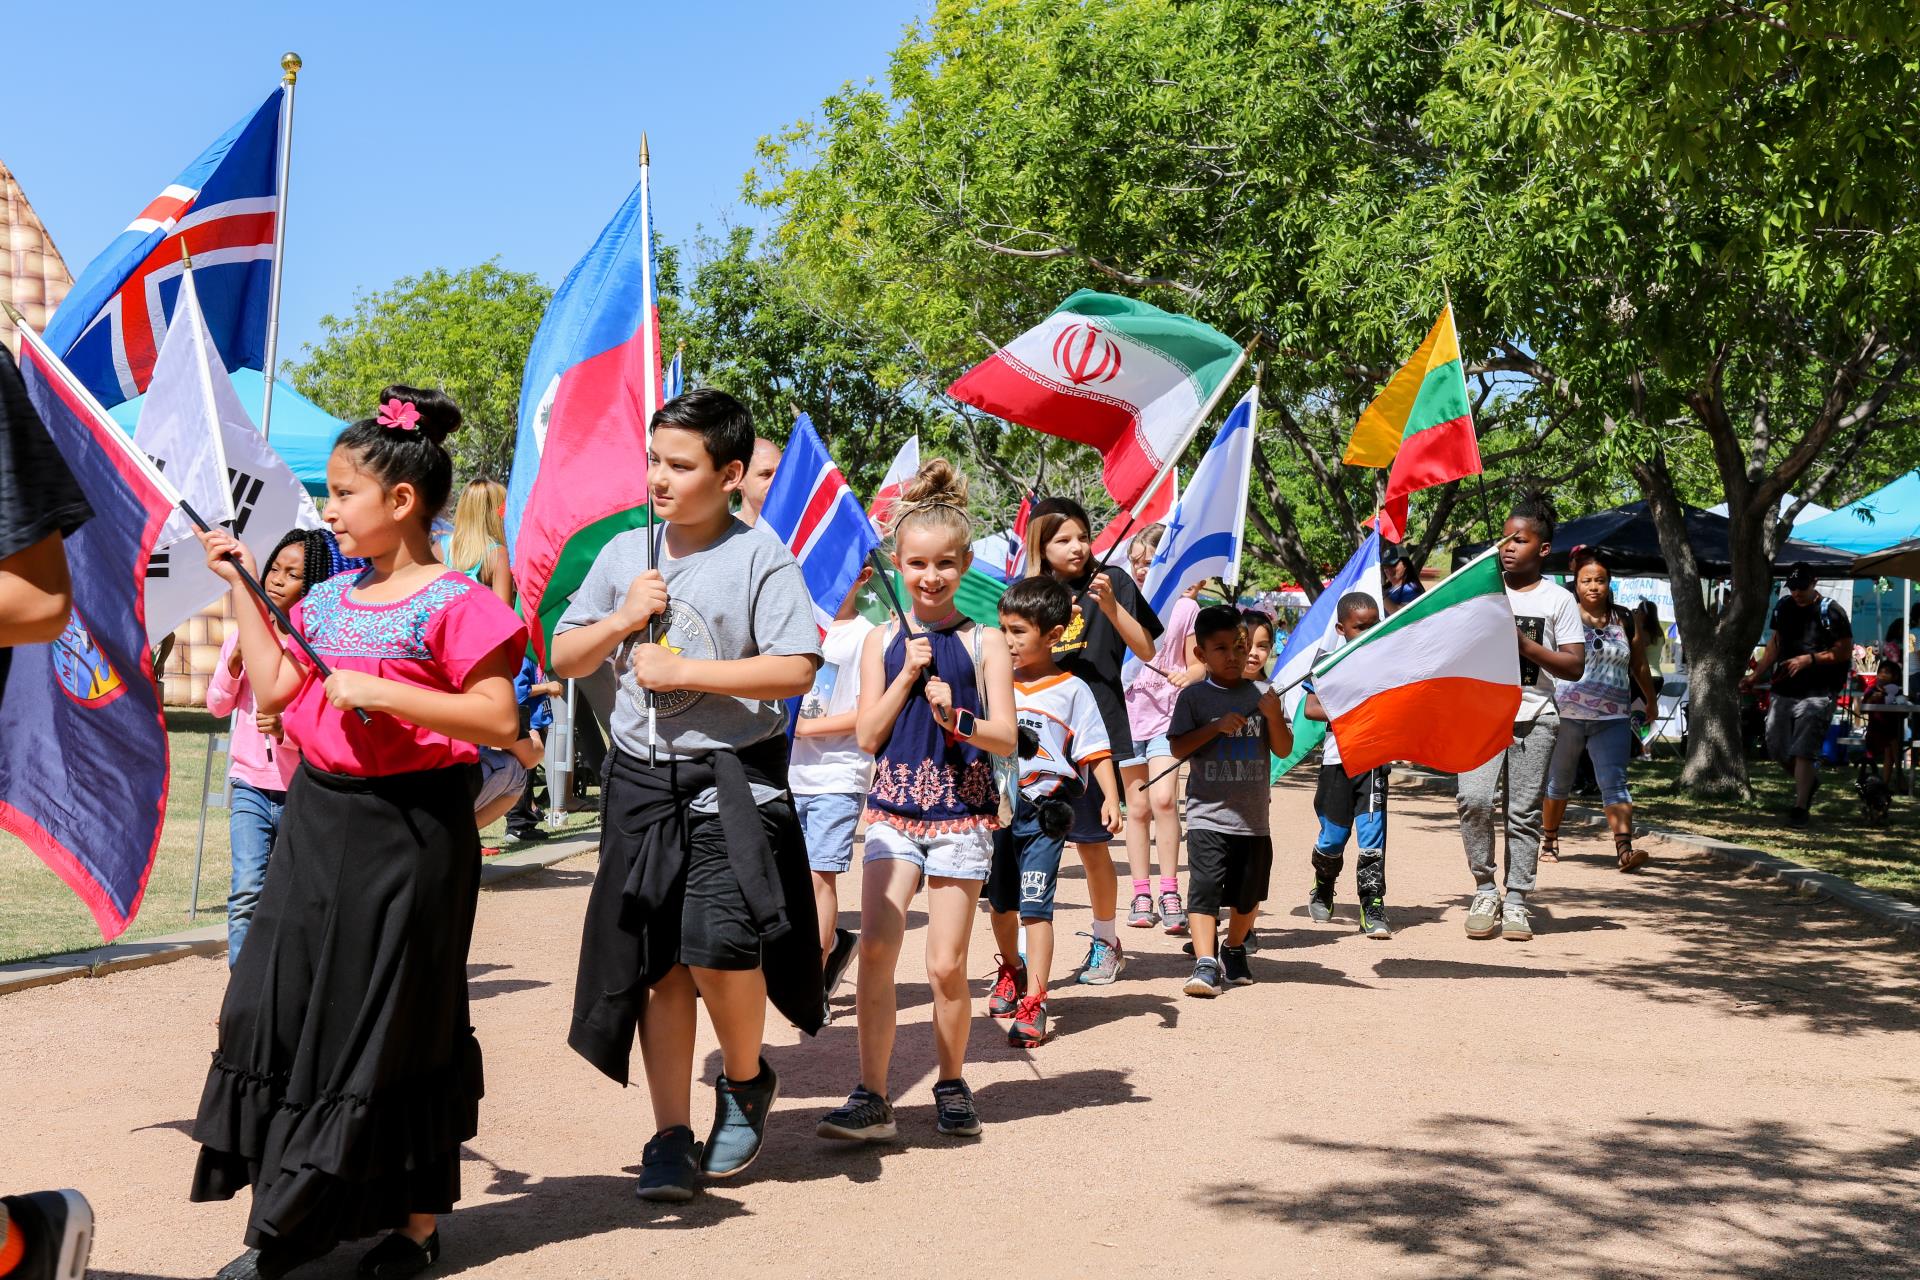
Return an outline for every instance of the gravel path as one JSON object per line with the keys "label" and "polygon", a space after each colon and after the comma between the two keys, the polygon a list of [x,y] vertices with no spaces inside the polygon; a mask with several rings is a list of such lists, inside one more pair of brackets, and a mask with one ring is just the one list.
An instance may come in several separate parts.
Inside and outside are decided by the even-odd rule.
{"label": "gravel path", "polygon": [[[784,1078],[766,1149],[749,1178],[676,1209],[639,1205],[629,1191],[650,1120],[644,1090],[612,1087],[563,1045],[591,858],[580,858],[482,895],[471,975],[490,1088],[466,1166],[467,1202],[443,1226],[442,1276],[830,1275],[1155,1274],[1201,1270],[1276,1276],[1832,1277],[1913,1275],[1920,1249],[1920,1016],[1913,1006],[1917,951],[1831,908],[1697,860],[1657,862],[1633,878],[1613,873],[1605,835],[1574,835],[1534,899],[1539,936],[1530,944],[1468,941],[1461,926],[1469,884],[1447,797],[1394,798],[1388,874],[1398,936],[1382,944],[1355,935],[1350,895],[1331,927],[1305,919],[1311,790],[1293,783],[1276,791],[1275,908],[1252,965],[1260,983],[1210,1003],[1182,997],[1179,939],[1123,929],[1131,959],[1120,983],[1106,990],[1065,988],[1053,1002],[1058,1039],[1031,1053],[1007,1048],[1002,1025],[976,1018],[970,1075],[988,1131],[965,1145],[932,1132],[929,996],[912,935],[901,969],[902,1028],[893,1081],[903,1140],[861,1149],[818,1142],[812,1125],[855,1081],[850,983],[840,1021],[806,1045],[783,1027],[769,1054]],[[10,1190],[74,1184],[90,1195],[100,1220],[94,1274],[131,1280],[208,1276],[238,1249],[244,1206],[186,1203],[192,1148],[186,1134],[210,1050],[225,966],[205,958],[0,999],[0,1178]],[[1086,897],[1077,870],[1061,886],[1064,961],[1077,958]],[[299,1273],[321,1280],[350,1277],[356,1248]],[[992,941],[983,915],[975,932],[974,972],[991,973]],[[703,1026],[705,1076],[719,1064]]]}

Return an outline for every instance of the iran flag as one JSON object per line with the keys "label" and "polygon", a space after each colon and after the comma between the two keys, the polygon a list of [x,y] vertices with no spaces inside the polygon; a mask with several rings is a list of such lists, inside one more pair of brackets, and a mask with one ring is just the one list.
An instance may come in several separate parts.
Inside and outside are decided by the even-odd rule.
{"label": "iran flag", "polygon": [[1095,447],[1103,454],[1105,486],[1119,507],[1130,509],[1190,436],[1202,409],[1238,367],[1241,350],[1230,338],[1202,322],[1123,297],[1084,290],[1074,293],[1049,317],[958,379],[949,389],[950,396],[1000,418]]}

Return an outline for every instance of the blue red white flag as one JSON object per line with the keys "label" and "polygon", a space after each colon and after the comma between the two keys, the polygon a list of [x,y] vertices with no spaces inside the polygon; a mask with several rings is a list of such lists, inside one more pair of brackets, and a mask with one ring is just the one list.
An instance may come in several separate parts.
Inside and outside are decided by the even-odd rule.
{"label": "blue red white flag", "polygon": [[64,633],[52,643],[15,648],[0,707],[0,826],[24,840],[89,906],[105,940],[116,938],[135,917],[157,852],[168,792],[170,750],[145,629],[143,587],[149,557],[173,504],[133,456],[117,426],[66,379],[37,336],[23,330],[20,367],[29,398],[93,510],[93,517],[64,542],[72,579],[73,611]]}
{"label": "blue red white flag", "polygon": [[601,549],[615,534],[644,525],[647,500],[647,425],[662,401],[650,193],[646,166],[639,182],[556,292],[529,352],[520,401],[520,418],[505,510],[507,545],[521,604],[539,661],[545,665],[553,628]]}
{"label": "blue red white flag", "polygon": [[279,206],[277,167],[283,89],[276,89],[261,106],[216,140],[171,183],[90,263],[54,314],[44,335],[47,345],[103,405],[110,407],[145,392],[180,289],[183,237],[194,259],[203,314],[228,369],[264,367],[274,235]]}
{"label": "blue red white flag", "polygon": [[806,415],[797,417],[761,510],[760,523],[783,542],[799,562],[823,636],[854,585],[870,553],[880,545],[871,522]]}
{"label": "blue red white flag", "polygon": [[902,445],[886,472],[869,508],[869,515],[878,536],[884,538],[889,531],[895,508],[906,486],[918,472],[920,465],[920,450],[917,432]]}
{"label": "blue red white flag", "polygon": [[677,349],[675,356],[664,372],[663,377],[662,402],[678,397],[684,390],[683,352]]}

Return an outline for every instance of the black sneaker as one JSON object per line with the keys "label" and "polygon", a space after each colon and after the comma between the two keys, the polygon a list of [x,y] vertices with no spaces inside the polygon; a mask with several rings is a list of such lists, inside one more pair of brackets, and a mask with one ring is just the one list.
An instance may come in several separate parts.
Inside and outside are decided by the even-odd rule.
{"label": "black sneaker", "polygon": [[1220,962],[1211,956],[1197,959],[1192,975],[1183,986],[1186,995],[1212,999],[1226,991],[1226,984],[1222,976]]}
{"label": "black sneaker", "polygon": [[1362,901],[1360,913],[1360,932],[1368,938],[1378,940],[1389,940],[1393,935],[1389,924],[1383,899],[1376,898]]}
{"label": "black sneaker", "polygon": [[836,928],[833,945],[825,959],[823,971],[825,998],[830,1001],[841,985],[854,956],[857,945],[857,934],[843,928]]}
{"label": "black sneaker", "polygon": [[761,1148],[768,1115],[778,1091],[777,1075],[765,1059],[760,1058],[758,1075],[747,1082],[733,1081],[722,1072],[715,1084],[716,1109],[714,1123],[705,1144],[700,1166],[701,1172],[711,1179],[733,1177],[751,1164]]}
{"label": "black sneaker", "polygon": [[1810,817],[1808,809],[1797,806],[1790,808],[1787,817],[1787,826],[1795,828],[1803,828],[1809,825]]}
{"label": "black sneaker", "polygon": [[699,1146],[690,1127],[674,1126],[655,1135],[644,1147],[641,1173],[633,1193],[641,1200],[662,1203],[683,1203],[694,1197],[699,1161]]}
{"label": "black sneaker", "polygon": [[1254,984],[1255,979],[1250,970],[1246,946],[1221,945],[1220,950],[1220,960],[1222,975],[1226,983],[1233,986],[1242,986]]}
{"label": "black sneaker", "polygon": [[894,1138],[897,1133],[893,1110],[887,1099],[858,1084],[845,1103],[822,1119],[815,1130],[822,1139],[846,1141],[880,1141]]}
{"label": "black sneaker", "polygon": [[936,1106],[936,1127],[939,1133],[951,1136],[974,1137],[982,1133],[982,1124],[976,1109],[971,1091],[962,1078],[936,1082],[933,1090]]}
{"label": "black sneaker", "polygon": [[425,1242],[417,1243],[400,1231],[392,1231],[360,1259],[357,1269],[358,1275],[376,1280],[408,1280],[430,1269],[440,1256],[440,1243],[437,1231],[431,1233]]}
{"label": "black sneaker", "polygon": [[1328,923],[1333,919],[1334,897],[1334,884],[1327,882],[1316,881],[1308,902],[1309,915],[1314,923]]}
{"label": "black sneaker", "polygon": [[5,1197],[0,1203],[0,1245],[10,1232],[17,1232],[24,1245],[24,1253],[7,1274],[10,1280],[78,1280],[85,1274],[93,1237],[93,1215],[87,1200],[76,1190],[60,1190]]}

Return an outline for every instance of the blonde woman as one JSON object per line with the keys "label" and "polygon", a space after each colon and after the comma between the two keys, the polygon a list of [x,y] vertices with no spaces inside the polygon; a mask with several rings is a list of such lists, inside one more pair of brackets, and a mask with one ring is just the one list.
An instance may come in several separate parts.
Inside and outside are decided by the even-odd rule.
{"label": "blonde woman", "polygon": [[448,566],[489,589],[504,603],[511,607],[513,603],[513,587],[504,540],[503,508],[506,494],[505,486],[481,476],[469,482],[462,491],[456,507],[453,530],[441,547],[441,555]]}

